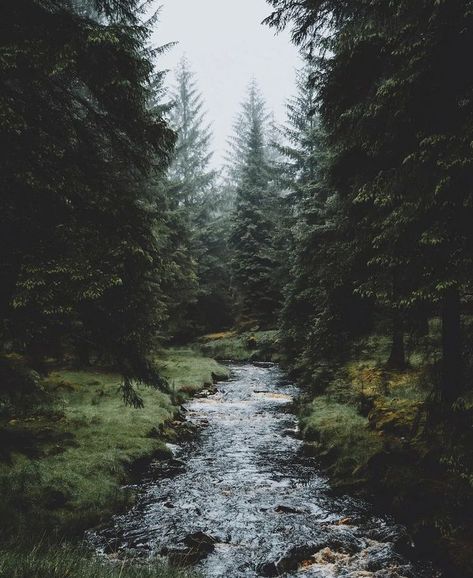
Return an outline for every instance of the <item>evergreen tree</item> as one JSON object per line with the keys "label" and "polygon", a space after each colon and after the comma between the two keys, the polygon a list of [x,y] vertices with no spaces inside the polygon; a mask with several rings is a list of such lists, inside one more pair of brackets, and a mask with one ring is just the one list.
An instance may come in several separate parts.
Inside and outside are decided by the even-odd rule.
{"label": "evergreen tree", "polygon": [[471,142],[472,111],[469,105],[473,84],[473,75],[461,73],[455,65],[459,55],[471,51],[473,40],[470,2],[402,2],[394,3],[358,1],[354,2],[323,1],[312,3],[272,0],[275,11],[269,21],[278,27],[293,21],[295,42],[325,49],[317,79],[321,102],[321,110],[331,150],[329,180],[340,196],[343,209],[344,233],[356,246],[361,259],[356,275],[356,291],[375,298],[379,305],[387,307],[392,318],[393,338],[404,330],[398,327],[419,308],[435,308],[443,317],[443,370],[440,390],[443,398],[451,402],[462,390],[461,295],[467,293],[471,280],[471,207],[472,162],[467,143]]}
{"label": "evergreen tree", "polygon": [[285,184],[288,189],[290,202],[293,212],[297,213],[314,184],[320,181],[321,172],[320,168],[323,161],[324,151],[323,135],[318,110],[317,93],[313,81],[315,67],[310,58],[307,58],[304,67],[296,71],[296,93],[287,104],[287,122],[280,131],[284,138],[284,144],[278,145],[278,149],[282,155],[282,166]]}
{"label": "evergreen tree", "polygon": [[140,403],[132,387],[132,380],[141,380],[153,385],[163,384],[152,362],[153,346],[165,315],[160,248],[155,235],[155,223],[161,219],[155,202],[148,202],[146,191],[152,172],[163,172],[175,137],[160,114],[151,110],[153,71],[152,58],[157,54],[146,46],[151,29],[140,21],[139,3],[134,0],[83,2],[78,10],[78,2],[19,1],[2,4],[1,31],[2,42],[0,111],[2,116],[0,142],[3,152],[0,163],[2,225],[0,255],[3,281],[0,296],[2,346],[27,352],[35,368],[44,369],[43,359],[67,346],[84,350],[84,343],[113,364],[124,376],[124,395],[129,401]]}
{"label": "evergreen tree", "polygon": [[287,108],[287,121],[282,131],[288,142],[279,148],[285,159],[281,165],[288,193],[286,197],[285,223],[287,243],[288,280],[284,290],[284,304],[280,320],[282,348],[289,368],[302,374],[310,381],[318,381],[315,377],[325,377],[334,360],[347,350],[346,345],[350,339],[366,328],[369,317],[365,305],[353,295],[353,269],[356,263],[354,247],[347,243],[343,235],[341,205],[339,197],[326,180],[326,167],[329,161],[326,149],[325,137],[318,112],[317,94],[312,80],[315,70],[313,62],[308,58],[305,65],[297,74],[297,93],[289,102]]}
{"label": "evergreen tree", "polygon": [[170,121],[178,136],[177,142],[168,174],[168,190],[176,220],[180,222],[179,238],[183,256],[187,255],[187,269],[192,271],[191,283],[181,285],[179,291],[180,299],[173,298],[170,332],[182,340],[232,324],[229,284],[226,220],[221,216],[216,184],[216,172],[210,167],[212,155],[211,146],[212,132],[205,120],[204,103],[188,61],[184,58],[178,66],[176,77],[177,83],[172,95]]}
{"label": "evergreen tree", "polygon": [[313,253],[308,250],[318,229],[325,226],[325,205],[326,195],[324,189],[320,186],[323,158],[323,139],[317,107],[315,87],[311,81],[312,67],[308,59],[306,66],[296,72],[296,95],[287,102],[287,121],[280,130],[285,142],[278,147],[282,157],[280,164],[281,173],[287,192],[285,199],[285,210],[286,251],[291,257],[286,260],[287,282],[284,288],[284,304],[280,318],[281,344],[286,358],[294,369],[302,364],[297,361],[302,351],[321,298],[319,293],[320,283],[316,272],[314,279],[312,272],[319,271],[314,262],[320,247]]}
{"label": "evergreen tree", "polygon": [[275,318],[280,302],[279,288],[275,280],[275,271],[278,266],[274,249],[275,208],[277,204],[276,192],[271,188],[272,171],[269,164],[267,135],[268,127],[268,117],[265,104],[255,81],[249,85],[248,94],[234,127],[234,135],[230,142],[231,146],[231,161],[230,172],[236,183],[236,197],[233,228],[230,240],[233,256],[232,263],[233,283],[241,321],[257,321],[263,326],[275,325]]}
{"label": "evergreen tree", "polygon": [[172,195],[179,203],[189,207],[200,207],[207,199],[207,195],[215,179],[215,172],[210,168],[210,164],[212,156],[211,145],[212,134],[209,126],[205,121],[204,103],[201,95],[196,86],[195,76],[191,71],[187,59],[183,58],[178,66],[176,74],[176,85],[171,95],[172,103],[170,114],[170,124],[177,134],[177,141],[170,168],[168,173],[172,188]]}

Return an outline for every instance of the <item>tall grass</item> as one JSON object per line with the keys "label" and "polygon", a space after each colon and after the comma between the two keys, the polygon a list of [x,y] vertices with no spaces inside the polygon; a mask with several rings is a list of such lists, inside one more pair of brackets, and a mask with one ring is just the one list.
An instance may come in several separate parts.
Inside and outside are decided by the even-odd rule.
{"label": "tall grass", "polygon": [[34,548],[30,550],[16,549],[0,551],[0,578],[186,578],[197,577],[193,572],[172,568],[159,561],[153,561],[146,564],[131,560],[112,563],[107,560],[101,560],[92,556],[90,552],[65,545],[46,548],[42,546]]}

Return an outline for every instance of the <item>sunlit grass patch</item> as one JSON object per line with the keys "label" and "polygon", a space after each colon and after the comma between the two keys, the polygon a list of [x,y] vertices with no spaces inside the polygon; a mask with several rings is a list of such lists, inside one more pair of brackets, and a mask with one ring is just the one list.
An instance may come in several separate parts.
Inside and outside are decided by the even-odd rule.
{"label": "sunlit grass patch", "polygon": [[330,469],[339,481],[356,478],[357,472],[361,472],[371,457],[381,450],[383,445],[379,435],[370,429],[368,420],[357,412],[356,407],[331,401],[325,396],[318,396],[307,409],[307,413],[301,420],[302,429],[306,439],[310,440],[316,444],[320,451],[320,455],[328,457]]}
{"label": "sunlit grass patch", "polygon": [[165,358],[160,360],[159,363],[163,375],[168,381],[172,389],[183,390],[191,393],[200,389],[204,386],[212,384],[216,380],[221,380],[228,379],[230,375],[229,370],[210,357],[204,357],[195,350],[186,348],[175,348],[167,350]]}
{"label": "sunlit grass patch", "polygon": [[306,438],[314,440],[320,454],[325,456],[335,479],[355,479],[372,457],[388,446],[399,444],[415,435],[421,418],[423,405],[432,390],[428,366],[411,365],[401,371],[388,371],[384,364],[389,348],[389,339],[378,336],[368,339],[360,354],[340,368],[322,395],[317,397],[303,409],[302,425]]}
{"label": "sunlit grass patch", "polygon": [[[131,492],[122,487],[133,464],[158,453],[170,453],[164,443],[162,432],[166,424],[174,419],[177,408],[171,395],[142,385],[137,386],[144,401],[144,409],[125,406],[119,393],[120,375],[96,370],[76,371],[68,370],[53,371],[45,385],[52,399],[47,414],[13,418],[1,424],[2,454],[0,461],[0,532],[6,537],[17,532],[37,535],[45,531],[71,535],[100,522],[129,503],[132,498]],[[163,373],[175,390],[193,392],[212,382],[213,377],[226,377],[228,371],[211,359],[205,359],[192,350],[172,350],[164,355],[161,361]]]}
{"label": "sunlit grass patch", "polygon": [[221,339],[226,339],[231,338],[237,336],[237,333],[234,331],[226,331],[222,332],[219,332],[205,335],[201,339],[203,342],[220,340]]}

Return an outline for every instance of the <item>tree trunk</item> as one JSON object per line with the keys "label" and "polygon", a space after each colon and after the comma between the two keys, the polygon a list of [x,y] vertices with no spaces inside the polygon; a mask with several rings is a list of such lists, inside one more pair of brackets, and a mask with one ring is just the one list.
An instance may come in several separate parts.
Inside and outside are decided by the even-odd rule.
{"label": "tree trunk", "polygon": [[441,392],[442,398],[446,401],[454,401],[462,391],[463,387],[462,339],[461,332],[461,322],[460,299],[458,288],[450,287],[444,294],[442,310],[442,363]]}
{"label": "tree trunk", "polygon": [[37,337],[33,342],[28,345],[26,352],[28,360],[30,367],[41,375],[46,376],[48,372],[45,361],[45,352],[42,339]]}
{"label": "tree trunk", "polygon": [[398,313],[395,313],[393,320],[392,331],[392,343],[390,356],[387,363],[387,367],[390,369],[395,369],[400,370],[405,369],[406,365],[404,335],[402,324]]}

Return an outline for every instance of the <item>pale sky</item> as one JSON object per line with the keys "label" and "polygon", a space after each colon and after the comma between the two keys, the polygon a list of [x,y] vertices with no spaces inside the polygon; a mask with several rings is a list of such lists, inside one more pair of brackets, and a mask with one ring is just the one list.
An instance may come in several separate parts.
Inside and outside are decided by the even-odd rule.
{"label": "pale sky", "polygon": [[[196,74],[199,88],[205,101],[208,120],[212,125],[214,135],[215,165],[221,164],[226,148],[226,140],[232,132],[233,121],[240,107],[250,80],[255,77],[267,102],[269,111],[273,111],[277,121],[284,121],[286,100],[294,93],[295,68],[299,66],[298,49],[291,43],[288,33],[275,34],[274,30],[260,23],[271,11],[271,7],[263,0],[160,0],[162,7],[158,24],[153,39],[153,44],[160,45],[175,41],[180,43],[159,59],[158,67],[173,69],[185,53],[192,69]],[[173,83],[175,77],[170,72],[167,83]]]}

